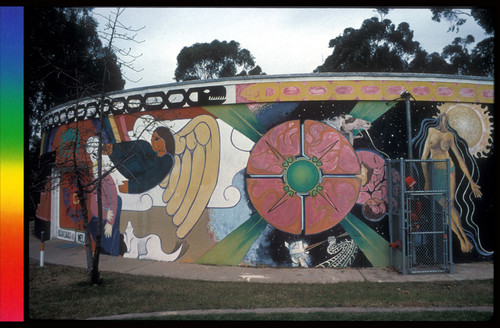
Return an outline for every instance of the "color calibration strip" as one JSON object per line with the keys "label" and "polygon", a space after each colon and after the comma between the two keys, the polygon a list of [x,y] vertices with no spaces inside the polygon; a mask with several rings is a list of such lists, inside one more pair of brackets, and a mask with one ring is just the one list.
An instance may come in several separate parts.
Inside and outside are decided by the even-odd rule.
{"label": "color calibration strip", "polygon": [[23,157],[24,141],[24,122],[23,75],[24,71],[23,62],[24,37],[23,26],[23,7],[0,7],[0,321],[24,321],[24,315],[24,182],[24,161]]}

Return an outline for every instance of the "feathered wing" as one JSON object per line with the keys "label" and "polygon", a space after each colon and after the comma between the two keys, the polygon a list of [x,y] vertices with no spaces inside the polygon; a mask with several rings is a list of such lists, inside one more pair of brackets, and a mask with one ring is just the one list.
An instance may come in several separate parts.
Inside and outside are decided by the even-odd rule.
{"label": "feathered wing", "polygon": [[173,222],[177,227],[177,238],[184,238],[195,225],[206,207],[216,185],[219,172],[220,150],[220,137],[218,124],[212,116],[206,115],[200,115],[191,120],[183,129],[174,135],[175,145],[174,165],[171,172],[159,185],[165,189],[162,200],[167,203],[166,208],[167,214],[173,217]]}

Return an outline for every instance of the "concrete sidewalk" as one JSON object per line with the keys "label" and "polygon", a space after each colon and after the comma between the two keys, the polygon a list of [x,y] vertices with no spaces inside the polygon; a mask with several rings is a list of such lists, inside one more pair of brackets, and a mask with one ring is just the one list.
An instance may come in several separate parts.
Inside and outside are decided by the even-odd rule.
{"label": "concrete sidewalk", "polygon": [[[391,268],[348,268],[342,269],[326,268],[283,268],[261,267],[223,266],[202,265],[196,264],[132,259],[104,255],[100,257],[100,270],[131,274],[161,276],[173,278],[214,281],[236,281],[270,283],[334,283],[351,281],[390,282],[408,282],[478,280],[494,279],[494,262],[481,262],[458,264],[454,264],[452,273],[413,274],[403,275]],[[44,242],[44,263],[65,265],[86,268],[86,259],[83,245],[60,240],[52,240]],[[40,241],[30,230],[29,237],[29,258],[33,261],[40,261]]]}

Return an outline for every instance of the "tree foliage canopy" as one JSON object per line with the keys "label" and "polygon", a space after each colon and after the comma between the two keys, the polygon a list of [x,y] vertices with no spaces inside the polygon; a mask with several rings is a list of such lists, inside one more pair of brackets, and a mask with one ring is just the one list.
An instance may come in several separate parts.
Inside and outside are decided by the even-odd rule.
{"label": "tree foliage canopy", "polygon": [[[316,68],[313,72],[406,72],[490,76],[494,76],[494,36],[489,37],[478,43],[473,50],[468,50],[475,41],[471,35],[464,37],[456,37],[450,45],[444,46],[441,54],[436,52],[429,54],[413,37],[413,33],[408,23],[404,22],[396,26],[388,19],[379,20],[376,16],[364,21],[359,29],[351,28],[346,28],[343,33],[330,41],[329,46],[333,51],[331,55],[327,57],[324,63]],[[473,9],[470,14],[460,11],[449,9],[432,9],[433,20],[438,21],[443,18],[451,22],[455,28],[450,28],[450,31],[458,31],[458,27],[465,23],[465,19],[460,15],[467,15],[474,18],[479,25],[489,34],[493,33],[493,20],[492,11],[484,9]],[[379,15],[384,16],[388,11],[379,11]]]}
{"label": "tree foliage canopy", "polygon": [[57,8],[45,7],[39,8],[27,7],[25,11],[27,35],[29,41],[28,62],[29,68],[30,96],[38,92],[43,92],[48,104],[55,104],[66,101],[77,95],[75,85],[84,85],[88,88],[95,87],[99,91],[103,80],[105,59],[110,56],[114,59],[108,63],[109,77],[105,82],[104,88],[106,92],[122,89],[125,84],[113,53],[103,46],[98,36],[97,29],[97,23],[90,13],[90,8]]}
{"label": "tree foliage canopy", "polygon": [[90,15],[91,9],[83,8],[26,7],[25,12],[25,34],[28,42],[26,62],[28,107],[30,114],[30,138],[39,133],[39,117],[52,106],[85,96],[98,94],[102,91],[106,92],[123,89],[125,82],[122,77],[120,66],[113,51],[103,46],[97,32],[97,21]]}
{"label": "tree foliage canopy", "polygon": [[228,77],[236,76],[255,75],[263,74],[261,68],[255,65],[254,59],[249,50],[240,47],[239,43],[235,41],[224,41],[214,40],[210,43],[196,43],[189,47],[184,47],[177,56],[177,67],[175,71],[175,78],[177,82],[182,81]]}
{"label": "tree foliage canopy", "polygon": [[[119,35],[115,29],[121,10],[116,11],[107,46],[103,46],[97,31],[97,22],[88,14],[92,11],[87,8],[42,8],[27,8],[26,13],[26,30],[30,43],[27,59],[29,79],[28,94],[30,121],[30,142],[34,142],[34,147],[30,147],[30,162],[38,156],[36,137],[39,132],[41,115],[56,104],[72,100],[78,101],[84,97],[94,96],[102,100],[108,92],[123,89],[125,82],[122,77],[121,64],[115,52],[112,40]],[[32,166],[30,172],[30,196],[33,195],[29,212],[33,216],[38,192],[37,183],[47,192],[52,188],[71,187],[79,202],[80,211],[78,215],[82,221],[85,237],[88,281],[93,284],[101,284],[99,265],[102,234],[110,233],[111,224],[103,216],[103,178],[112,171],[103,172],[102,158],[102,141],[103,111],[99,115],[99,127],[96,131],[93,126],[85,129],[77,123],[64,133],[64,138],[53,157],[48,153],[43,155],[51,157],[46,168]],[[91,211],[87,202],[89,193],[91,198],[96,200],[97,211],[92,212],[92,216],[97,218],[97,226],[95,237],[91,236],[91,225],[88,219]],[[98,140],[92,162],[86,154],[89,144],[88,134],[96,135]],[[115,210],[106,212],[114,215]],[[91,247],[91,239],[95,246]],[[49,167],[57,168],[52,171]]]}
{"label": "tree foliage canopy", "polygon": [[379,71],[400,71],[404,70],[406,65],[405,58],[415,53],[419,46],[419,43],[413,40],[413,32],[409,27],[408,23],[402,23],[397,27],[387,19],[380,21],[377,17],[373,17],[364,21],[360,29],[346,28],[342,35],[330,40],[329,47],[334,49],[332,55],[327,58],[324,64],[318,67],[314,72],[339,71],[356,71],[360,72]]}
{"label": "tree foliage canopy", "polygon": [[464,11],[459,9],[447,8],[436,8],[431,8],[432,16],[432,20],[437,22],[441,22],[441,19],[445,19],[452,24],[449,29],[449,31],[454,31],[459,32],[460,27],[466,23],[467,17],[471,17],[475,20],[478,25],[482,27],[487,34],[492,35],[494,32],[494,25],[495,11],[488,8],[473,8],[470,10],[470,14]]}
{"label": "tree foliage canopy", "polygon": [[30,164],[29,177],[30,189],[28,207],[28,214],[33,216],[37,203],[38,191],[44,188],[44,180],[50,171],[45,170],[50,166],[42,163],[39,158],[40,150],[41,118],[45,112],[54,106],[68,101],[111,91],[123,89],[125,82],[122,78],[120,65],[114,52],[102,45],[97,30],[97,23],[91,15],[91,8],[26,7],[24,11],[25,19],[26,56],[25,60],[26,70],[26,91],[28,118],[27,130],[29,141],[29,160]]}

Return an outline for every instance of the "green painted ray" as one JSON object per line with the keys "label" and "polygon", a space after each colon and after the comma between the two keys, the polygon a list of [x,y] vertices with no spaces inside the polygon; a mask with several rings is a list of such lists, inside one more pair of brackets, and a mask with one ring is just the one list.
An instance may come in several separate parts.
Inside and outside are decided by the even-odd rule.
{"label": "green painted ray", "polygon": [[[374,122],[376,120],[384,114],[398,102],[392,101],[388,102],[384,101],[358,101],[350,113],[353,117],[365,120],[370,122]],[[352,135],[357,135],[359,132],[359,130],[354,130]]]}
{"label": "green painted ray", "polygon": [[[340,222],[344,229],[358,245],[373,266],[377,267],[390,266],[390,251],[387,240],[386,240],[351,213],[350,213]],[[350,113],[353,117],[365,120],[370,122],[374,122],[383,115],[397,103],[396,101],[359,101],[354,107]],[[359,130],[354,130],[353,135],[359,134]]]}
{"label": "green painted ray", "polygon": [[[205,264],[238,265],[256,240],[267,226],[267,222],[256,213],[201,257],[196,263]],[[390,266],[390,249],[387,241],[355,216],[349,213],[341,222],[342,227],[356,243],[373,266],[378,267]],[[234,128],[256,143],[267,131],[244,103],[234,105],[210,106],[203,108]],[[350,113],[353,116],[371,122],[375,121],[393,107],[398,102],[372,101],[374,102],[359,101]],[[356,130],[354,134],[360,133]]]}
{"label": "green painted ray", "polygon": [[198,259],[195,263],[202,264],[207,264],[228,265],[235,266],[239,265],[244,257],[248,252],[250,248],[255,241],[261,234],[268,224],[258,213],[255,213],[246,221]]}
{"label": "green painted ray", "polygon": [[341,224],[344,229],[354,241],[370,262],[375,267],[385,267],[390,266],[390,253],[389,242],[351,213],[348,213],[346,217],[341,222]]}
{"label": "green painted ray", "polygon": [[234,105],[208,106],[203,108],[219,118],[240,132],[256,143],[267,131],[257,119],[247,105],[243,104],[236,104]]}

